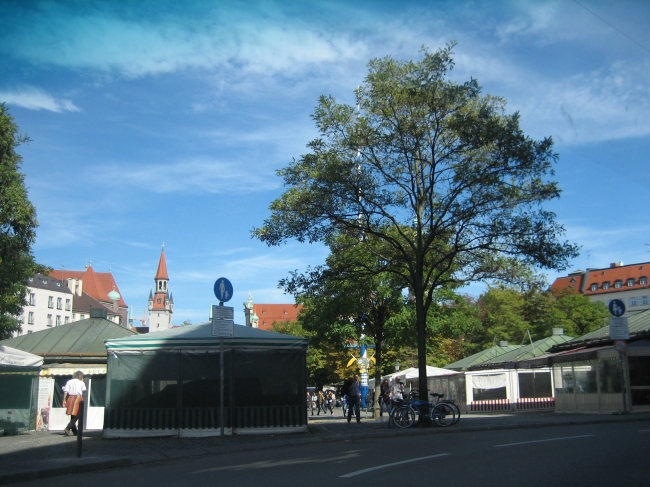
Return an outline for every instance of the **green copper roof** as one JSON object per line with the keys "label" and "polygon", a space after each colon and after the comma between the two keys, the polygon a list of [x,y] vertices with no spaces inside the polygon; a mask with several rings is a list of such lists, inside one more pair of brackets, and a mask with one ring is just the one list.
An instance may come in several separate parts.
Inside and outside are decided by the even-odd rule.
{"label": "green copper roof", "polygon": [[[111,351],[126,350],[186,349],[209,348],[219,347],[221,338],[212,336],[212,322],[206,322],[200,324],[170,329],[164,331],[106,341],[106,348]],[[234,337],[224,339],[224,346],[229,347],[289,348],[307,348],[307,338],[282,334],[239,325],[234,325]]]}
{"label": "green copper roof", "polygon": [[484,362],[480,367],[486,367],[492,364],[498,364],[511,363],[540,356],[545,355],[549,349],[559,344],[566,343],[573,339],[573,337],[565,335],[552,335],[552,336],[542,339],[527,345],[524,345],[517,349]]}
{"label": "green copper roof", "polygon": [[497,346],[495,345],[487,349],[479,352],[444,367],[445,369],[454,370],[464,370],[473,365],[476,365],[487,361],[517,349],[521,346],[517,345]]}
{"label": "green copper roof", "polygon": [[102,318],[90,318],[24,335],[0,342],[1,344],[27,352],[49,358],[56,357],[62,359],[70,357],[99,356],[106,356],[105,340],[136,335],[136,332]]}

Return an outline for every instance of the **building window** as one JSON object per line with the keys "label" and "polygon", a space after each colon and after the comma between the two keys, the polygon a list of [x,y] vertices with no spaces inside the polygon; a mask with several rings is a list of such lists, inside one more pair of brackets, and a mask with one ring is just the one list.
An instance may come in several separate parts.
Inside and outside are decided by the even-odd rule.
{"label": "building window", "polygon": [[80,318],[81,320],[85,319],[85,314],[80,314]]}
{"label": "building window", "polygon": [[66,299],[65,308],[66,311],[70,311],[71,307],[71,301],[70,299]]}
{"label": "building window", "polygon": [[48,299],[48,308],[53,308],[54,306],[54,298],[53,296],[49,296]]}
{"label": "building window", "polygon": [[631,278],[627,280],[627,286],[629,287],[633,287],[635,283],[634,279],[632,278]]}
{"label": "building window", "polygon": [[31,312],[31,310],[28,314],[28,323],[29,325],[33,325],[34,323],[34,312]]}
{"label": "building window", "polygon": [[64,319],[65,324],[68,324],[70,319],[67,315]]}
{"label": "building window", "polygon": [[641,277],[639,280],[639,285],[647,285],[647,277]]}
{"label": "building window", "polygon": [[[593,291],[597,291],[598,289],[598,284],[592,284],[590,290]],[[285,313],[286,315],[286,312]]]}
{"label": "building window", "polygon": [[610,283],[608,282],[604,282],[602,286],[602,289],[607,290],[610,288]]}
{"label": "building window", "polygon": [[74,313],[73,312],[72,317],[73,321],[76,320],[76,314]]}
{"label": "building window", "polygon": [[60,310],[62,309],[62,304],[63,306],[62,300],[63,299],[59,297],[58,299],[57,297],[57,309]]}
{"label": "building window", "polygon": [[30,334],[33,332],[30,330],[28,330],[27,333]]}
{"label": "building window", "polygon": [[47,317],[47,326],[50,327],[52,326],[52,314],[48,314]]}
{"label": "building window", "polygon": [[56,326],[60,326],[61,324],[61,317],[62,316],[58,315],[56,317]]}
{"label": "building window", "polygon": [[29,296],[29,305],[35,306],[35,295],[34,293],[30,293]]}
{"label": "building window", "polygon": [[617,288],[621,288],[622,286],[622,281],[620,280],[616,280],[614,284],[614,287]]}

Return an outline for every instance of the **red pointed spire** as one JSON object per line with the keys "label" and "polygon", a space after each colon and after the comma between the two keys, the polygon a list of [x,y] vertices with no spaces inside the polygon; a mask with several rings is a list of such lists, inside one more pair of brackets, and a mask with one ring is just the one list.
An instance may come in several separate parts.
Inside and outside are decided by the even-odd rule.
{"label": "red pointed spire", "polygon": [[165,256],[164,251],[164,244],[163,247],[160,258],[157,271],[155,278],[156,280],[160,279],[169,280],[167,269]]}

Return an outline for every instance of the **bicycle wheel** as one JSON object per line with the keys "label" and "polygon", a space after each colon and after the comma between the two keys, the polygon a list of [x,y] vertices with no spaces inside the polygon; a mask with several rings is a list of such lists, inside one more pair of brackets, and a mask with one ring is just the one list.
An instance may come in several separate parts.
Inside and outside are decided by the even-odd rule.
{"label": "bicycle wheel", "polygon": [[408,428],[412,426],[415,422],[415,411],[411,407],[406,405],[396,407],[391,413],[392,422],[396,427],[401,428]]}
{"label": "bicycle wheel", "polygon": [[450,404],[446,403],[437,403],[433,408],[431,412],[431,417],[435,424],[442,427],[446,427],[451,425],[455,423],[455,410]]}
{"label": "bicycle wheel", "polygon": [[453,424],[457,423],[460,419],[461,414],[460,409],[457,404],[449,400],[445,401],[440,402],[446,404],[450,406],[454,409],[455,413],[455,419]]}

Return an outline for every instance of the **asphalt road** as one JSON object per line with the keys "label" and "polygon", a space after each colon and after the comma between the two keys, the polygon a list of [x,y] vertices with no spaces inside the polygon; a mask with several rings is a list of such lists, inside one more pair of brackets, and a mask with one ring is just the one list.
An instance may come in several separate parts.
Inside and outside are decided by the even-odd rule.
{"label": "asphalt road", "polygon": [[320,486],[372,485],[501,486],[650,486],[648,455],[650,444],[650,422],[552,427],[547,428],[415,436],[399,438],[349,441],[224,454],[126,468],[23,483],[22,486],[69,486],[70,482],[91,487],[191,486],[201,487],[253,485],[263,487],[292,485],[313,487]]}

